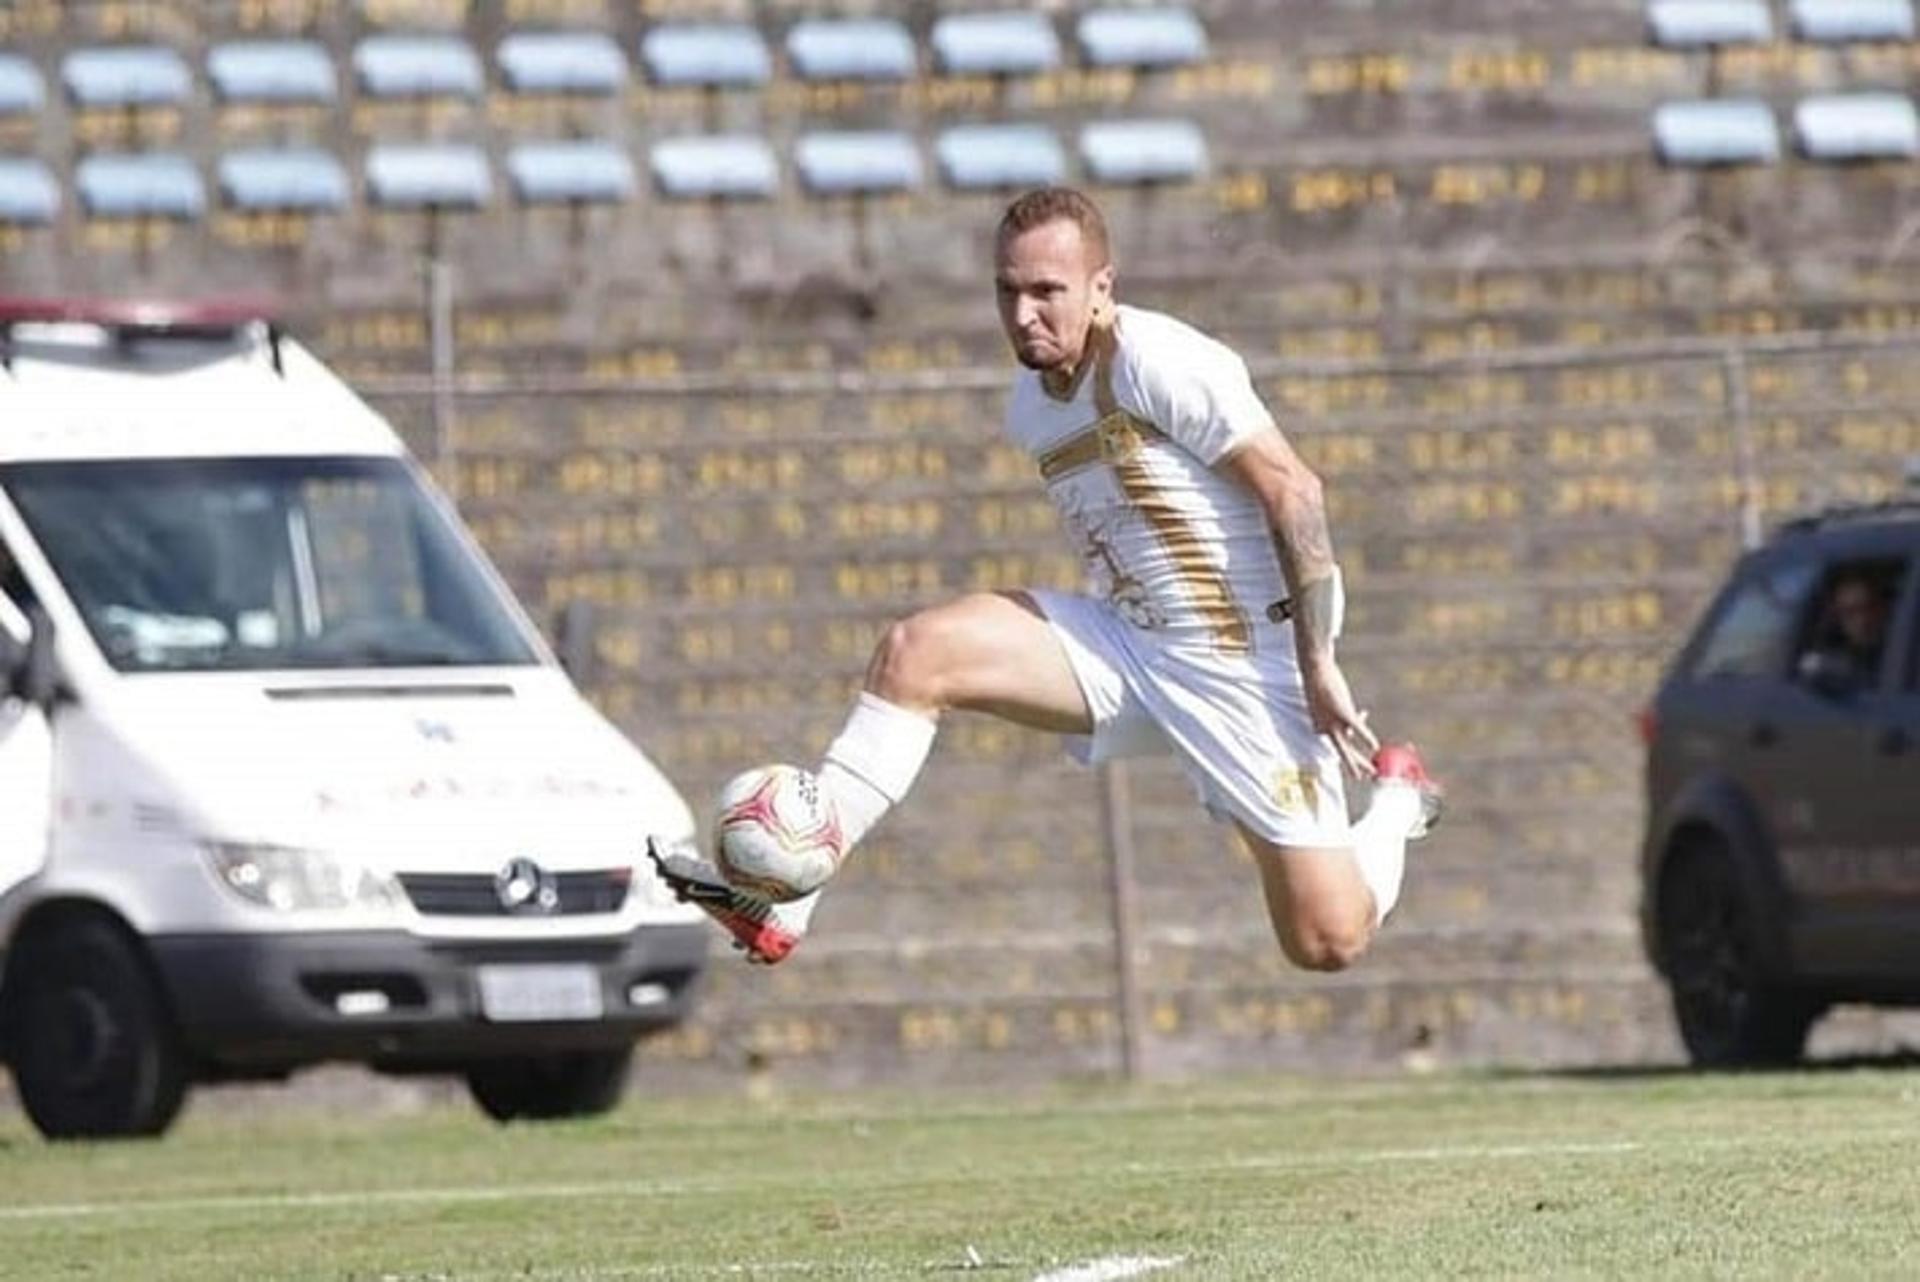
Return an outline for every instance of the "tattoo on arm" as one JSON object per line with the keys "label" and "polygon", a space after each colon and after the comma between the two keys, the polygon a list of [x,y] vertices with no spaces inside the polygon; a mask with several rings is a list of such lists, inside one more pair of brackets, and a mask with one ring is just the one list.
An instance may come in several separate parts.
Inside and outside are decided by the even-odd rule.
{"label": "tattoo on arm", "polygon": [[1292,616],[1298,649],[1302,657],[1328,654],[1332,646],[1336,607],[1335,564],[1322,495],[1317,481],[1309,478],[1306,483],[1289,487],[1288,497],[1273,515],[1275,544],[1293,602]]}

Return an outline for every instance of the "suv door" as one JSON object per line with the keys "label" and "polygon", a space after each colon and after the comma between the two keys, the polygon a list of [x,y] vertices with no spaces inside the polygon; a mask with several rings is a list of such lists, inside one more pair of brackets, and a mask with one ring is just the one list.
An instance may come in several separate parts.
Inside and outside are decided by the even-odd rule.
{"label": "suv door", "polygon": [[1910,642],[1916,585],[1912,556],[1876,553],[1837,560],[1826,571],[1808,612],[1788,681],[1760,714],[1760,732],[1773,738],[1768,762],[1755,781],[1777,843],[1781,867],[1800,907],[1793,949],[1807,973],[1861,979],[1920,971],[1920,795]]}

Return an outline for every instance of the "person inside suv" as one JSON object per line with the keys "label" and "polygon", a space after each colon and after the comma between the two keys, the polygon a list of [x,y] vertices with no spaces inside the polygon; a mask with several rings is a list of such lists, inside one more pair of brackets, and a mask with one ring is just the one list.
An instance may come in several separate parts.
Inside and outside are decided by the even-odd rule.
{"label": "person inside suv", "polygon": [[1850,691],[1868,688],[1879,676],[1891,609],[1891,594],[1881,577],[1864,568],[1843,569],[1831,583],[1812,643],[1798,665],[1803,677],[1816,683]]}

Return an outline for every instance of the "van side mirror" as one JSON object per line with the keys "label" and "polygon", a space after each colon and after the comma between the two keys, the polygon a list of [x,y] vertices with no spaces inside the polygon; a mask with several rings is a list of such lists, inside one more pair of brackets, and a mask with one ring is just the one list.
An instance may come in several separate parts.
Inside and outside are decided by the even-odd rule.
{"label": "van side mirror", "polygon": [[49,707],[66,696],[67,691],[60,678],[54,644],[54,625],[42,606],[32,605],[24,613],[30,629],[25,642],[0,628],[0,693],[43,707]]}
{"label": "van side mirror", "polygon": [[553,624],[554,650],[562,668],[577,686],[587,686],[597,676],[597,623],[592,603],[576,598],[560,608],[556,613]]}

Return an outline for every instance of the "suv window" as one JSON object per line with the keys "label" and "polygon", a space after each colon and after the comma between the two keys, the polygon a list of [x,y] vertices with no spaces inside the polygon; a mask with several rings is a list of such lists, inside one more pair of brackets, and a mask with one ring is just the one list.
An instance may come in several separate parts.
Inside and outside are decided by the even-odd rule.
{"label": "suv window", "polygon": [[1804,561],[1771,566],[1754,574],[1736,588],[1711,625],[1690,666],[1689,675],[1696,679],[1723,677],[1770,678],[1781,674],[1806,599],[1817,577],[1817,566]]}
{"label": "suv window", "polygon": [[1836,563],[1824,576],[1799,638],[1792,669],[1796,680],[1831,692],[1858,691],[1879,684],[1894,608],[1907,569],[1904,560],[1883,557]]}

